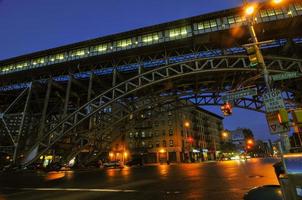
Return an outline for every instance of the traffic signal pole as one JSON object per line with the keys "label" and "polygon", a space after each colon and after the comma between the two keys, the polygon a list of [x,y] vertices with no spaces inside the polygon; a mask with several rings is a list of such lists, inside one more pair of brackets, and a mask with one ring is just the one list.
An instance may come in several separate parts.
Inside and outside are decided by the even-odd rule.
{"label": "traffic signal pole", "polygon": [[[249,17],[247,17],[248,28],[252,41],[254,44],[254,48],[256,51],[256,53],[257,59],[263,70],[265,84],[268,92],[272,91],[271,90],[269,80],[269,73],[267,69],[267,67],[264,60],[262,53],[258,45],[258,40],[254,27],[254,16],[252,15]],[[248,3],[247,0],[243,0],[243,4],[245,7]]]}
{"label": "traffic signal pole", "polygon": [[[249,16],[247,16],[247,23],[248,29],[251,37],[252,43],[253,41],[253,46],[256,52],[256,56],[259,63],[263,71],[265,85],[266,85],[267,92],[271,92],[270,82],[269,77],[269,73],[266,66],[260,47],[259,49],[259,44],[258,40],[254,27],[254,15],[252,14]],[[281,134],[280,135],[281,141],[284,152],[288,152],[290,149],[290,144],[289,140],[288,133],[283,133]],[[247,0],[243,0],[243,4],[245,8],[246,6],[247,8],[248,4]]]}

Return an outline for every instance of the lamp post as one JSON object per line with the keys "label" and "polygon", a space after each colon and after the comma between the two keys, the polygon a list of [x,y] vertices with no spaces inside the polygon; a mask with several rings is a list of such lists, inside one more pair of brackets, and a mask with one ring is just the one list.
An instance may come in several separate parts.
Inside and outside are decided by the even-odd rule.
{"label": "lamp post", "polygon": [[[267,90],[268,91],[270,92],[271,90],[269,80],[269,73],[266,65],[261,51],[258,45],[259,45],[258,39],[254,28],[254,24],[255,20],[254,15],[256,9],[254,5],[248,3],[247,0],[243,0],[243,2],[245,9],[245,13],[247,21],[248,29],[253,43],[252,45],[254,48],[256,52],[256,55],[257,59],[263,70],[264,79]],[[281,0],[275,0],[272,2],[276,3],[280,3],[283,1]]]}
{"label": "lamp post", "polygon": [[[266,65],[260,48],[259,47],[259,42],[254,28],[255,18],[255,13],[257,9],[256,6],[250,3],[249,4],[247,0],[242,0],[245,9],[245,13],[248,29],[253,43],[249,45],[254,48],[257,60],[263,70],[263,74],[266,87],[267,91],[270,92],[271,90],[269,78],[269,73]],[[289,139],[287,133],[285,134],[281,134],[281,140],[283,145],[282,145],[285,151],[289,151],[290,147]],[[282,3],[284,1],[282,0],[270,0],[274,6]]]}
{"label": "lamp post", "polygon": [[[188,161],[191,162],[190,149],[191,146],[189,141],[187,140],[189,139],[188,136],[188,131],[190,126],[190,122],[189,121],[185,121],[184,124],[185,129],[186,127],[185,140],[185,151],[188,151]],[[188,147],[189,145],[189,149]]]}

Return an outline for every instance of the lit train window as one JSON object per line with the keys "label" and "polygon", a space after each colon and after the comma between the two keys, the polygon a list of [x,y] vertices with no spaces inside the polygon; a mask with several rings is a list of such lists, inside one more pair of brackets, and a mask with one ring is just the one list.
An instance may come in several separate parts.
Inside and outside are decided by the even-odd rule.
{"label": "lit train window", "polygon": [[197,28],[200,30],[208,29],[217,27],[217,23],[216,20],[209,20],[211,21],[206,21],[198,23]]}
{"label": "lit train window", "polygon": [[267,9],[268,16],[274,16],[275,14],[274,10],[273,9],[269,9],[268,11]]}
{"label": "lit train window", "polygon": [[49,57],[49,61],[52,62],[61,61],[65,59],[64,53],[63,55],[62,53],[60,54],[53,55]]}
{"label": "lit train window", "polygon": [[283,11],[280,9],[275,9],[275,14],[278,15],[283,15]]}
{"label": "lit train window", "polygon": [[128,39],[120,40],[116,42],[117,47],[123,47],[121,48],[126,47],[132,45],[132,42],[130,38]]}
{"label": "lit train window", "polygon": [[45,63],[45,58],[44,57],[42,58],[33,59],[32,61],[32,65],[41,65]]}
{"label": "lit train window", "polygon": [[27,62],[24,62],[16,64],[16,68],[19,69],[21,69],[28,66],[28,63]]}
{"label": "lit train window", "polygon": [[85,50],[86,49],[78,49],[70,52],[72,53],[70,54],[72,58],[73,57],[83,57],[87,54]]}
{"label": "lit train window", "polygon": [[107,51],[108,47],[108,44],[103,44],[95,46],[92,48],[93,53],[94,52],[103,52]]}
{"label": "lit train window", "polygon": [[186,27],[182,27],[178,28],[169,30],[169,37],[185,36],[187,35],[187,31]]}
{"label": "lit train window", "polygon": [[297,4],[294,4],[296,10],[298,11],[302,11],[302,4],[295,3]]}
{"label": "lit train window", "polygon": [[154,34],[143,35],[142,37],[142,41],[145,43],[150,43],[157,42],[159,39],[158,33],[152,33]]}

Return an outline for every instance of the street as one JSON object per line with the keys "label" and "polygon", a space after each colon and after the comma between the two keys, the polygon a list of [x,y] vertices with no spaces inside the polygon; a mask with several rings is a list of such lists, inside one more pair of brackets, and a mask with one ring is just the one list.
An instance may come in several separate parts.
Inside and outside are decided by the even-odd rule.
{"label": "street", "polygon": [[57,200],[70,199],[76,200],[113,199],[186,199],[240,200],[247,191],[254,187],[263,185],[278,184],[272,165],[277,160],[269,159],[251,159],[247,161],[229,161],[198,163],[187,164],[157,165],[119,169],[98,169],[87,171],[68,171],[64,172],[36,173],[31,172],[3,174],[0,175],[0,200],[16,200],[53,199]]}

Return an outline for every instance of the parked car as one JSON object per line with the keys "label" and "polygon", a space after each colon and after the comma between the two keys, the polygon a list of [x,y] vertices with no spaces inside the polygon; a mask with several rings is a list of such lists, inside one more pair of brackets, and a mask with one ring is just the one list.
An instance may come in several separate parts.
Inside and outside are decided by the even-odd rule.
{"label": "parked car", "polygon": [[117,168],[120,167],[118,168],[122,167],[122,165],[120,161],[109,161],[111,162],[106,162],[102,165],[106,168]]}
{"label": "parked car", "polygon": [[133,166],[138,165],[142,166],[143,165],[143,161],[142,158],[135,158],[131,160],[126,163],[127,166]]}

